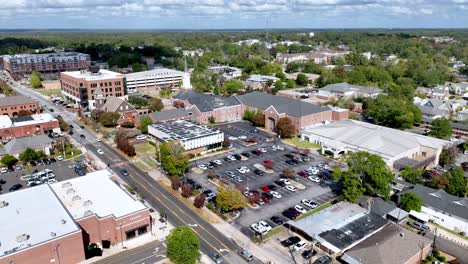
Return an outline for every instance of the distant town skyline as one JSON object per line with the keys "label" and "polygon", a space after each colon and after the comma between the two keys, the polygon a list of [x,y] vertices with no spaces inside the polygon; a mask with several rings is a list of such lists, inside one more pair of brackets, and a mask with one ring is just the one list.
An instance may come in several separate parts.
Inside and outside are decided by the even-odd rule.
{"label": "distant town skyline", "polygon": [[466,28],[468,24],[468,0],[302,0],[272,0],[266,1],[254,0],[92,0],[4,0],[0,5],[0,28],[5,29],[167,29],[250,29],[273,28]]}

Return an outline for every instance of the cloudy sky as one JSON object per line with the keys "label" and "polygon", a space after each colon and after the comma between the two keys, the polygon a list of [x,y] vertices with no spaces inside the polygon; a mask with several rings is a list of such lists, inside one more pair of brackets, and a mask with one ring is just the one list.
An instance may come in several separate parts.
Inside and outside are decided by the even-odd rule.
{"label": "cloudy sky", "polygon": [[0,0],[0,28],[71,28],[94,29],[225,29],[248,28],[265,28],[267,21],[270,28],[373,28],[377,27],[392,28],[453,28],[468,27],[468,0],[81,0]]}

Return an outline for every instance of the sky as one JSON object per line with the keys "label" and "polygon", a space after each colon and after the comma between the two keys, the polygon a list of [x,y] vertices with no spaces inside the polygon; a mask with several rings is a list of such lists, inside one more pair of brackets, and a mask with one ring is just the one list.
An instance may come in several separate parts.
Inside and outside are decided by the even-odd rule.
{"label": "sky", "polygon": [[5,29],[251,29],[274,28],[468,28],[468,0],[101,0],[0,0],[0,28]]}

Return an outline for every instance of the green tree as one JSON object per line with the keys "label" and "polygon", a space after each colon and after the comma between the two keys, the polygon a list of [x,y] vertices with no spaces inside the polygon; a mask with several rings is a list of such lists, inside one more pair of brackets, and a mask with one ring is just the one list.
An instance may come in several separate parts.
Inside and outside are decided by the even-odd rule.
{"label": "green tree", "polygon": [[29,148],[26,148],[21,154],[20,152],[19,159],[22,161],[28,161],[35,160],[39,158],[39,154],[33,149]]}
{"label": "green tree", "polygon": [[189,157],[185,154],[185,150],[181,144],[172,140],[171,142],[165,142],[160,145],[161,162],[163,168],[169,176],[183,176],[184,172],[188,170],[189,166]]}
{"label": "green tree", "polygon": [[103,126],[108,127],[115,127],[117,124],[118,119],[120,118],[121,114],[120,114],[116,112],[103,112],[98,115],[98,122],[102,124]]}
{"label": "green tree", "polygon": [[447,139],[451,137],[453,132],[451,126],[451,121],[445,118],[436,118],[438,119],[434,119],[431,123],[431,129],[430,136],[442,139]]}
{"label": "green tree", "polygon": [[443,167],[453,164],[455,161],[456,156],[457,154],[457,150],[455,146],[451,146],[453,147],[449,147],[443,148],[439,157],[439,164]]}
{"label": "green tree", "polygon": [[460,167],[456,167],[451,169],[447,172],[449,180],[447,190],[450,194],[455,195],[461,197],[465,197],[467,192],[467,180],[464,176],[464,172]]}
{"label": "green tree", "polygon": [[400,172],[400,177],[401,177],[406,181],[413,184],[422,184],[423,182],[422,173],[423,175],[423,170],[419,169],[413,169],[410,167],[405,167],[403,171]]}
{"label": "green tree", "polygon": [[4,165],[9,167],[15,165],[18,161],[19,160],[15,157],[9,154],[4,155],[1,159],[1,163],[5,164]]}
{"label": "green tree", "polygon": [[210,124],[214,124],[216,121],[215,116],[211,116],[213,115],[209,116],[208,121]]}
{"label": "green tree", "polygon": [[41,74],[39,72],[35,71],[33,71],[30,76],[30,84],[33,88],[37,88],[41,87]]}
{"label": "green tree", "polygon": [[252,110],[246,110],[243,115],[243,119],[248,121],[253,122],[256,116],[256,112]]}
{"label": "green tree", "polygon": [[301,86],[305,86],[307,85],[309,81],[306,75],[302,73],[301,73],[297,75],[296,79],[296,83]]}
{"label": "green tree", "polygon": [[419,212],[421,211],[422,203],[422,199],[417,195],[413,193],[406,193],[402,195],[400,199],[400,208],[408,212],[412,210]]}
{"label": "green tree", "polygon": [[358,199],[363,193],[363,189],[361,186],[361,181],[359,175],[355,173],[349,173],[343,172],[340,168],[336,168],[333,172],[333,177],[338,180],[338,183],[342,188],[341,192],[343,199],[353,203],[358,203]]}
{"label": "green tree", "polygon": [[286,87],[289,88],[294,88],[295,86],[295,81],[291,79],[288,79],[286,83]]}
{"label": "green tree", "polygon": [[150,116],[146,115],[144,115],[139,119],[140,125],[139,124],[138,129],[144,133],[148,133],[148,126],[152,124],[153,124],[153,122]]}
{"label": "green tree", "polygon": [[346,61],[347,63],[356,66],[360,66],[358,65],[364,66],[368,65],[368,61],[367,59],[363,54],[356,51],[353,51],[345,56]]}
{"label": "green tree", "polygon": [[[348,171],[344,172],[339,170],[333,175],[343,189],[343,192],[349,192],[349,196],[353,198],[350,202],[355,202],[354,198],[361,191],[369,195],[378,195],[387,199],[390,194],[390,183],[393,179],[393,175],[385,163],[380,156],[366,152],[357,152],[346,155],[346,163],[348,166]],[[359,186],[355,183],[359,181]]]}
{"label": "green tree", "polygon": [[283,81],[279,80],[277,80],[274,85],[274,86],[276,90],[280,90],[284,89],[284,86]]}
{"label": "green tree", "polygon": [[135,63],[133,64],[132,65],[132,71],[135,72],[147,71],[148,69],[149,68],[145,65],[140,63]]}
{"label": "green tree", "polygon": [[200,242],[198,238],[194,233],[190,227],[184,226],[180,226],[171,230],[170,234],[167,238],[167,256],[170,260],[172,262],[176,264],[194,264],[200,259],[201,255],[199,251],[200,247]]}
{"label": "green tree", "polygon": [[278,134],[281,138],[291,138],[295,135],[296,131],[296,129],[290,118],[287,117],[283,117],[279,119],[276,126],[276,130]]}
{"label": "green tree", "polygon": [[376,98],[368,101],[368,106],[367,113],[373,117],[375,123],[381,125],[393,128],[401,129],[405,129],[410,128],[414,125],[420,122],[422,118],[422,114],[419,108],[410,101],[400,98],[392,97],[384,95],[380,95]]}
{"label": "green tree", "polygon": [[161,99],[157,98],[153,98],[149,99],[149,110],[154,112],[155,111],[160,111],[164,109],[164,105]]}
{"label": "green tree", "polygon": [[229,94],[230,95],[236,93],[240,90],[244,88],[244,83],[243,85],[242,81],[236,79],[232,79],[224,83],[223,88],[222,86],[223,93]]}
{"label": "green tree", "polygon": [[130,96],[127,101],[127,102],[133,106],[138,109],[144,108],[148,106],[149,102],[148,100],[142,97],[138,96]]}
{"label": "green tree", "polygon": [[230,211],[237,210],[241,209],[247,205],[247,200],[243,194],[237,189],[233,187],[229,186],[221,185],[218,189],[218,194],[216,197],[216,204],[224,211]]}

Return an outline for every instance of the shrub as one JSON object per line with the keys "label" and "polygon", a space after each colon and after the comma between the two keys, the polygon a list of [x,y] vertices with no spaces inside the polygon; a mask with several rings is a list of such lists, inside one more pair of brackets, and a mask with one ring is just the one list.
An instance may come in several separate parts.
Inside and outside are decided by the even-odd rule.
{"label": "shrub", "polygon": [[182,195],[184,198],[188,198],[192,196],[192,187],[188,184],[183,184],[181,190],[182,188]]}
{"label": "shrub", "polygon": [[170,177],[171,185],[172,189],[177,191],[180,187],[181,186],[181,182],[179,178],[177,177]]}
{"label": "shrub", "polygon": [[194,206],[197,208],[202,208],[204,206],[205,202],[205,195],[206,194],[202,193],[198,195],[197,195],[194,201]]}

